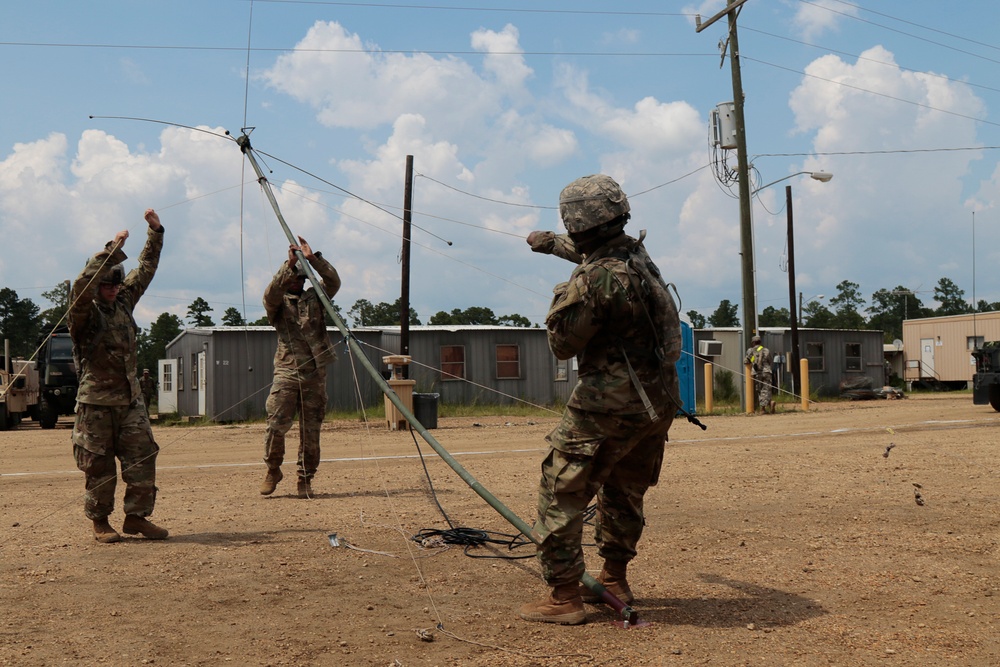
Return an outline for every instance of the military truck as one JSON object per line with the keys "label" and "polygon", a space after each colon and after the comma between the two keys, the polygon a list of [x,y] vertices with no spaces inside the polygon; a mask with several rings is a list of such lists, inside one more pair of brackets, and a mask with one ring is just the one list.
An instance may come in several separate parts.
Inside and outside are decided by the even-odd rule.
{"label": "military truck", "polygon": [[60,415],[74,415],[78,386],[78,377],[72,351],[72,343],[68,329],[65,325],[60,325],[40,342],[37,364],[39,384],[38,419],[43,430],[54,428]]}
{"label": "military truck", "polygon": [[972,353],[975,364],[975,372],[973,376],[973,405],[983,405],[988,404],[992,406],[994,410],[1000,411],[1000,341],[985,342],[983,347],[975,349]]}
{"label": "military truck", "polygon": [[0,359],[0,431],[17,427],[24,417],[36,414],[39,395],[38,376],[34,362],[21,360],[12,360],[9,351],[9,343],[4,341],[3,355]]}

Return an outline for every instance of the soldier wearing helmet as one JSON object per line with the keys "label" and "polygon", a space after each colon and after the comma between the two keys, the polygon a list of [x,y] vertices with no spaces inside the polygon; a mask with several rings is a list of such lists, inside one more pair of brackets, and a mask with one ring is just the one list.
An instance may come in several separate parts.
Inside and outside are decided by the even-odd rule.
{"label": "soldier wearing helmet", "polygon": [[635,599],[626,578],[627,565],[635,556],[644,523],[643,496],[658,480],[667,434],[679,404],[675,364],[679,350],[680,326],[675,304],[653,297],[645,284],[654,280],[665,295],[666,287],[640,241],[623,233],[630,216],[629,201],[617,182],[607,175],[592,175],[575,180],[563,189],[558,205],[567,236],[535,231],[527,238],[534,252],[554,254],[578,264],[567,282],[557,285],[546,321],[550,348],[558,359],[578,358],[579,377],[559,425],[545,438],[551,446],[542,466],[535,531],[539,535],[538,559],[550,594],[521,606],[520,615],[524,620],[568,624],[586,622],[584,603],[600,601],[579,583],[585,567],[582,549],[583,511],[596,496],[598,509],[595,536],[603,566],[597,580],[626,604]]}
{"label": "soldier wearing helmet", "polygon": [[283,263],[264,292],[263,302],[268,320],[277,330],[278,342],[274,358],[274,376],[271,390],[266,402],[267,422],[264,460],[267,470],[259,490],[262,495],[271,495],[283,477],[281,469],[285,453],[285,435],[291,429],[295,416],[299,415],[299,443],[297,463],[297,496],[306,499],[312,496],[311,482],[320,463],[320,431],[327,407],[326,366],[336,358],[327,330],[324,309],[315,288],[304,289],[306,272],[295,251],[299,251],[315,272],[320,276],[326,294],[330,299],[340,290],[341,282],[338,272],[318,251],[314,253],[306,241],[299,236],[299,244],[289,246],[287,261]]}
{"label": "soldier wearing helmet", "polygon": [[745,355],[744,364],[749,366],[755,389],[755,396],[757,403],[757,408],[761,414],[769,413],[774,414],[776,405],[772,395],[773,370],[772,365],[772,352],[762,344],[762,338],[758,335],[754,335],[751,339],[751,345]]}
{"label": "soldier wearing helmet", "polygon": [[95,539],[102,543],[118,542],[122,538],[107,520],[113,511],[117,476],[116,459],[121,462],[121,478],[126,486],[123,503],[125,515],[123,530],[126,534],[140,534],[149,539],[165,539],[169,532],[146,519],[153,513],[156,498],[155,465],[158,447],[154,440],[140,384],[136,376],[136,326],[132,312],[154,277],[163,243],[164,229],[156,212],[148,208],[144,215],[148,228],[146,242],[138,258],[139,266],[126,276],[122,262],[127,258],[122,248],[130,233],[124,229],[89,261],[73,285],[68,325],[78,366],[79,382],[76,417],[72,436],[76,465],[85,475],[84,514],[92,520]]}

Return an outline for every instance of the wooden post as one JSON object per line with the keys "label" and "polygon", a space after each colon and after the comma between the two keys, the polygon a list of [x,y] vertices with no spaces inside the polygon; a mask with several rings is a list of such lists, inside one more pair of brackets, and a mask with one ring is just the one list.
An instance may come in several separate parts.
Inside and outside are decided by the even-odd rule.
{"label": "wooden post", "polygon": [[754,382],[751,369],[751,364],[745,364],[744,368],[745,392],[746,399],[745,402],[745,410],[746,414],[754,414],[756,401],[754,388]]}

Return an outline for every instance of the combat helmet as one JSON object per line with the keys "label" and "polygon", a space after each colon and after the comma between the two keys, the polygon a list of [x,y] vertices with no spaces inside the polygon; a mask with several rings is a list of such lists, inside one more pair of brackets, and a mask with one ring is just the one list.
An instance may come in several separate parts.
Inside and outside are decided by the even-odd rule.
{"label": "combat helmet", "polygon": [[566,229],[571,235],[589,231],[627,214],[630,210],[628,199],[618,183],[607,175],[597,174],[582,177],[567,185],[560,194],[559,204],[560,216]]}
{"label": "combat helmet", "polygon": [[125,273],[123,264],[119,263],[119,264],[114,265],[109,273],[105,275],[101,281],[102,284],[121,285],[124,281]]}

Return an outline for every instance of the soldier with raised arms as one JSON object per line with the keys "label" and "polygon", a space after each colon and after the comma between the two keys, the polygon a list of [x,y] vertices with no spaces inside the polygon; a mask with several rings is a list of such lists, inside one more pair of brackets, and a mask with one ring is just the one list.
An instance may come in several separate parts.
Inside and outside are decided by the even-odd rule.
{"label": "soldier with raised arms", "polygon": [[125,276],[123,263],[127,257],[122,249],[129,234],[125,229],[89,260],[72,287],[68,324],[79,378],[76,415],[72,437],[76,464],[85,476],[84,514],[92,521],[95,540],[102,543],[119,542],[122,536],[108,523],[113,510],[117,478],[116,459],[121,463],[121,479],[125,483],[123,532],[156,540],[167,538],[169,531],[150,522],[156,500],[155,463],[159,448],[154,440],[136,369],[136,324],[132,316],[136,305],[154,277],[163,243],[164,229],[156,212],[148,208],[143,215],[148,225],[146,241],[138,259],[139,265]]}
{"label": "soldier with raised arms", "polygon": [[298,250],[321,278],[325,292],[330,299],[340,290],[341,282],[338,272],[318,251],[314,253],[309,244],[300,236],[298,245],[290,245],[287,261],[283,263],[265,290],[263,302],[267,317],[277,332],[278,342],[274,358],[274,374],[272,387],[266,403],[267,420],[264,461],[268,469],[259,489],[262,495],[271,495],[283,477],[281,469],[285,453],[285,435],[290,429],[297,413],[299,417],[299,443],[297,465],[297,496],[308,499],[312,493],[311,483],[320,462],[320,431],[327,407],[326,366],[337,358],[327,332],[324,307],[314,288],[305,289],[306,272],[298,261]]}

